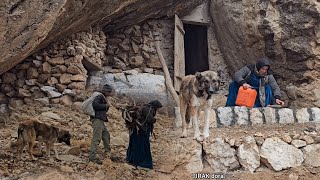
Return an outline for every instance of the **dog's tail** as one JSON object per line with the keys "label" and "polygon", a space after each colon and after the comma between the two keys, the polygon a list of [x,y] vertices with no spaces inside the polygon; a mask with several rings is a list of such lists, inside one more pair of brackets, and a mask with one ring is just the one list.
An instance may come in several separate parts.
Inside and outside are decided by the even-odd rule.
{"label": "dog's tail", "polygon": [[19,127],[18,130],[18,137],[17,142],[18,142],[22,143],[23,139],[23,129],[24,131],[23,127]]}
{"label": "dog's tail", "polygon": [[20,139],[22,137],[23,129],[24,128],[20,127],[18,129],[18,139]]}
{"label": "dog's tail", "polygon": [[188,106],[186,111],[186,115],[185,119],[187,124],[191,123],[190,122],[190,117],[189,113],[190,111],[190,107]]}
{"label": "dog's tail", "polygon": [[15,142],[11,142],[10,147],[12,148],[10,149],[15,149],[23,143],[23,127],[19,127],[18,130],[17,134],[18,132],[18,137],[16,141]]}

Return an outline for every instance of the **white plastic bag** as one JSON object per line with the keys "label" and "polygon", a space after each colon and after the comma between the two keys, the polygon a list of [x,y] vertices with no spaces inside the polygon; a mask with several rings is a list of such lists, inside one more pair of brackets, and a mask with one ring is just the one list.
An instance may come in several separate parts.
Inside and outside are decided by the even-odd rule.
{"label": "white plastic bag", "polygon": [[99,92],[94,92],[92,95],[81,104],[81,108],[84,112],[86,114],[94,117],[95,115],[95,110],[93,108],[92,104],[94,100],[98,95],[103,94]]}

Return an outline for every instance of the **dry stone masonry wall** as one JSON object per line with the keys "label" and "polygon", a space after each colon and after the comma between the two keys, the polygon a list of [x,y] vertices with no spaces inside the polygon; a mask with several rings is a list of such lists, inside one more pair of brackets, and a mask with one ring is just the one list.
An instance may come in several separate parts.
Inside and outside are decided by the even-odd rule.
{"label": "dry stone masonry wall", "polygon": [[209,164],[213,171],[217,173],[239,170],[240,169],[251,172],[260,171],[267,167],[272,170],[279,171],[294,167],[305,165],[310,167],[319,167],[318,160],[320,147],[310,135],[299,135],[292,138],[289,135],[281,137],[262,137],[258,134],[248,136],[243,139],[231,139],[215,138],[207,141],[203,144],[204,158]]}
{"label": "dry stone masonry wall", "polygon": [[46,48],[39,51],[1,76],[1,83],[0,104],[8,104],[13,107],[18,106],[24,103],[31,103],[35,100],[39,100],[46,104],[51,103],[55,104],[59,103],[63,105],[70,106],[75,102],[84,100],[81,96],[86,85],[87,77],[87,71],[83,65],[82,62],[84,58],[90,61],[100,65],[107,59],[104,53],[106,46],[106,37],[102,31],[93,28],[85,32],[80,32],[72,35],[68,38],[52,44]]}
{"label": "dry stone masonry wall", "polygon": [[85,96],[82,96],[87,84],[87,80],[90,69],[86,70],[84,61],[88,61],[96,65],[103,67],[104,72],[115,73],[123,72],[130,73],[133,68],[138,73],[162,74],[162,67],[155,48],[155,40],[161,40],[161,49],[171,71],[173,71],[173,24],[172,20],[150,20],[150,21],[130,27],[124,28],[112,33],[105,34],[100,28],[89,28],[89,30],[70,35],[68,38],[58,41],[37,52],[1,76],[1,82],[0,104],[8,104],[13,107],[26,103],[31,103],[36,99],[46,104],[50,103],[71,106],[76,102],[79,104]]}
{"label": "dry stone masonry wall", "polygon": [[[197,143],[191,140],[194,149],[191,149],[195,152],[202,151],[201,156],[196,155],[196,153],[192,153],[192,158],[186,166],[187,170],[191,173],[203,172],[204,170],[216,173],[222,173],[238,171],[260,172],[263,171],[280,171],[299,166],[312,167],[316,168],[320,166],[319,160],[320,144],[320,125],[317,123],[309,123],[300,131],[289,130],[291,132],[281,129],[281,132],[275,132],[263,131],[262,133],[258,130],[248,131],[237,136],[225,136],[221,131],[221,135],[211,136],[206,140],[201,143]],[[204,167],[202,164],[209,165],[210,169]],[[195,144],[202,145],[198,148]],[[189,146],[184,147],[189,148]]]}
{"label": "dry stone masonry wall", "polygon": [[278,123],[282,124],[299,123],[316,122],[320,122],[320,109],[316,107],[312,108],[291,109],[287,108],[278,109],[269,107],[261,108],[247,108],[243,106],[236,106],[234,107],[220,107],[214,112],[216,116],[217,127],[230,126],[237,125],[241,126],[252,125],[271,124]]}
{"label": "dry stone masonry wall", "polygon": [[135,69],[139,72],[154,73],[158,74],[162,72],[161,70],[162,68],[156,49],[155,44],[155,40],[161,40],[162,49],[172,49],[168,53],[164,50],[164,58],[170,63],[168,68],[172,69],[173,57],[173,29],[166,20],[151,20],[139,25],[135,25],[131,27],[125,28],[108,34],[107,59],[106,64],[112,68],[108,72],[121,72],[126,70]]}

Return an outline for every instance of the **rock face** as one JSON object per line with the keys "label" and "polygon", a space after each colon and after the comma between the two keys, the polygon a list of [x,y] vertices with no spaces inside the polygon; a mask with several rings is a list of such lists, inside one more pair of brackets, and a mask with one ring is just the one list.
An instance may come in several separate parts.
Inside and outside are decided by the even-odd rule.
{"label": "rock face", "polygon": [[217,40],[221,51],[229,68],[231,75],[243,66],[249,63],[254,63],[259,57],[266,56],[272,60],[272,66],[275,76],[284,91],[288,82],[292,82],[296,89],[296,94],[291,92],[291,105],[298,106],[319,106],[319,88],[316,88],[318,84],[314,82],[320,78],[320,48],[319,44],[320,40],[320,31],[319,27],[320,19],[320,9],[319,1],[315,0],[306,1],[302,0],[293,1],[289,0],[275,1],[253,1],[245,0],[241,1],[225,0],[219,0],[215,1],[210,1],[210,12],[214,24]]}
{"label": "rock face", "polygon": [[[44,47],[50,43],[66,36],[85,29],[94,24],[98,24],[113,29],[138,23],[148,18],[159,17],[166,15],[182,14],[189,11],[193,8],[202,3],[202,0],[193,0],[189,1],[183,0],[172,1],[166,0],[147,1],[141,0],[138,1],[126,0],[117,1],[109,0],[102,2],[98,0],[85,0],[81,1],[61,0],[54,0],[49,3],[45,3],[40,0],[28,0],[6,1],[0,1],[0,24],[2,25],[0,29],[0,45],[1,49],[0,56],[0,75],[20,62],[33,52]],[[68,50],[72,53],[73,49]],[[139,7],[139,11],[135,10]]]}

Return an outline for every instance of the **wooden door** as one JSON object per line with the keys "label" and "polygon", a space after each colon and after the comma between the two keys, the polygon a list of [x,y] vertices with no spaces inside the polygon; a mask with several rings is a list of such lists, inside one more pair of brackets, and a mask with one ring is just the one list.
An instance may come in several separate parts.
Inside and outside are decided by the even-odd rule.
{"label": "wooden door", "polygon": [[175,90],[179,92],[180,90],[181,80],[185,75],[185,59],[184,40],[184,36],[185,32],[183,26],[183,24],[179,17],[176,14],[175,17],[175,23],[174,42],[174,86]]}

